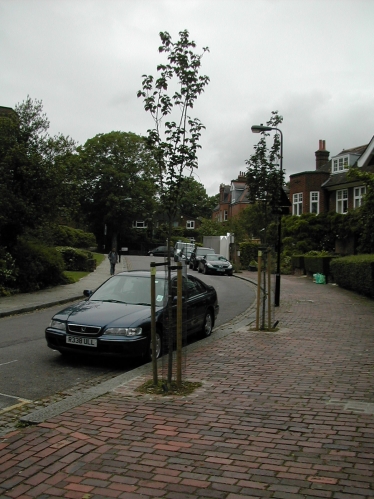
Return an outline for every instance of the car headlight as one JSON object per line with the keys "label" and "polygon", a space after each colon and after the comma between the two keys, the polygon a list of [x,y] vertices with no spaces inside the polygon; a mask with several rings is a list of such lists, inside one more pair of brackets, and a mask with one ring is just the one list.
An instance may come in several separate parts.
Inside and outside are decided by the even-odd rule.
{"label": "car headlight", "polygon": [[60,330],[65,331],[66,331],[66,324],[67,323],[52,319],[50,322],[49,327]]}
{"label": "car headlight", "polygon": [[142,328],[141,327],[131,328],[126,328],[115,327],[106,329],[103,335],[128,336],[127,337],[139,336],[142,332]]}
{"label": "car headlight", "polygon": [[208,268],[209,267],[212,268],[214,266],[212,264],[208,263],[206,264]]}
{"label": "car headlight", "polygon": [[232,268],[232,264],[230,263],[227,268],[230,269]]}

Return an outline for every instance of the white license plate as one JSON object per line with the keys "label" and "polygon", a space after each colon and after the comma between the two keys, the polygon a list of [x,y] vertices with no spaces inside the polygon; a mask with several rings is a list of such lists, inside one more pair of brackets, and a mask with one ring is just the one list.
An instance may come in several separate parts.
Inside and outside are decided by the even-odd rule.
{"label": "white license plate", "polygon": [[92,347],[97,347],[97,339],[81,337],[73,336],[67,336],[66,339],[66,343],[69,344],[75,344],[87,346]]}

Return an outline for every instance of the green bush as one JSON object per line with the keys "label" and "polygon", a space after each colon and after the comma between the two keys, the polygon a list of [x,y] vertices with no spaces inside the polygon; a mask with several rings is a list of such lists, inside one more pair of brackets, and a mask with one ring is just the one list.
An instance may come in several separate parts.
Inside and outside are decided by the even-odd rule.
{"label": "green bush", "polygon": [[240,257],[241,267],[247,270],[252,260],[256,260],[257,262],[259,248],[259,244],[257,242],[247,241],[239,244]]}
{"label": "green bush", "polygon": [[11,294],[11,289],[14,284],[16,280],[17,275],[17,271],[14,260],[12,257],[4,248],[0,247],[0,296],[5,296]]}
{"label": "green bush", "polygon": [[96,247],[96,239],[93,233],[89,233],[79,229],[75,229],[71,227],[62,225],[57,225],[52,228],[52,232],[53,244],[51,245],[58,246],[67,246],[77,248],[92,248]]}
{"label": "green bush", "polygon": [[334,280],[339,286],[367,296],[374,299],[374,255],[357,255],[355,256],[350,256],[337,258],[330,262],[330,267]]}
{"label": "green bush", "polygon": [[60,253],[54,248],[44,246],[40,244],[22,239],[20,239],[17,244],[14,255],[18,273],[15,284],[17,289],[21,292],[30,292],[64,283],[63,271],[64,269],[64,262]]}
{"label": "green bush", "polygon": [[65,266],[65,270],[70,271],[93,271],[96,267],[96,262],[91,252],[78,249],[70,247],[57,247],[56,249],[61,255],[64,261]]}

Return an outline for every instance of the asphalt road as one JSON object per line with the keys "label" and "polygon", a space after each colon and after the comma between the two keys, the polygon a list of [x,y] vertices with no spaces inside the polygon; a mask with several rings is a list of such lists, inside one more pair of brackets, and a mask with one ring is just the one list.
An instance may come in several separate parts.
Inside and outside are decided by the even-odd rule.
{"label": "asphalt road", "polygon": [[[75,387],[79,388],[82,383],[96,383],[117,375],[138,366],[140,361],[131,362],[122,360],[104,359],[77,357],[66,358],[46,346],[44,331],[54,313],[63,307],[59,306],[29,313],[0,319],[0,410],[11,405],[12,400],[23,399],[35,401]],[[204,281],[215,286],[219,297],[220,311],[216,325],[225,324],[244,311],[254,300],[254,287],[243,280],[226,276],[206,276],[190,271]],[[136,257],[131,260],[134,269],[139,266],[149,268],[148,257]],[[143,258],[140,262],[136,258]]]}

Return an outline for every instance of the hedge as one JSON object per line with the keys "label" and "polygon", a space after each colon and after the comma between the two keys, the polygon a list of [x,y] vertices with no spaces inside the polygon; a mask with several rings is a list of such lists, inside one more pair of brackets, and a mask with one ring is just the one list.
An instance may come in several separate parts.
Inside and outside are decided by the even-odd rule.
{"label": "hedge", "polygon": [[374,255],[366,255],[357,255],[337,258],[331,261],[330,268],[335,282],[341,287],[351,290],[374,299]]}

